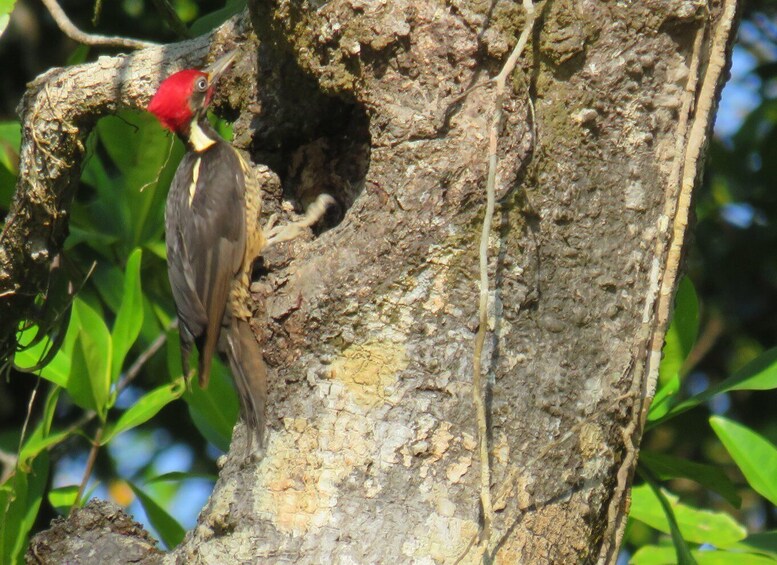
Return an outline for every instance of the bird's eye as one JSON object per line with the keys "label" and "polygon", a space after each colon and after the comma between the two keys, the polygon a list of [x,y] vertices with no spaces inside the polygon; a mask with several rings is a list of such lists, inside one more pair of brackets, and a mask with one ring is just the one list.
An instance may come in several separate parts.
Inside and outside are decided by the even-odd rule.
{"label": "bird's eye", "polygon": [[203,92],[207,90],[208,85],[207,81],[204,77],[200,77],[196,83],[196,89]]}

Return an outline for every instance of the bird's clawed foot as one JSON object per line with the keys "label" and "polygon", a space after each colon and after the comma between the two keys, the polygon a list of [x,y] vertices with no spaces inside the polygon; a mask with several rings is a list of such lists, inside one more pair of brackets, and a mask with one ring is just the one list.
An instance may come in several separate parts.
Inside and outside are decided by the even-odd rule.
{"label": "bird's clawed foot", "polygon": [[329,207],[336,203],[335,199],[331,196],[327,194],[321,194],[308,208],[302,219],[282,226],[276,226],[277,218],[275,214],[270,217],[264,230],[266,242],[266,247],[294,239],[300,235],[323,217]]}

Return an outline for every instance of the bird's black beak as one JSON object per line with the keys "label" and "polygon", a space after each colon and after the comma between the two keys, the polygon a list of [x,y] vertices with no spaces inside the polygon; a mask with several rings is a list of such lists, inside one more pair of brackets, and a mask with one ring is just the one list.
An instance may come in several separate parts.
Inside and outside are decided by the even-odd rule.
{"label": "bird's black beak", "polygon": [[204,69],[204,72],[208,74],[208,80],[210,85],[215,84],[222,74],[226,71],[237,56],[237,50],[235,50],[223,55],[209,66]]}

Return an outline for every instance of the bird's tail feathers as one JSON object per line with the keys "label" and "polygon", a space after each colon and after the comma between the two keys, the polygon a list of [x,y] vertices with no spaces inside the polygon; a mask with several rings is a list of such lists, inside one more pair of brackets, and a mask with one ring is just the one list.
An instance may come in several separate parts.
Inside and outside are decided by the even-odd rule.
{"label": "bird's tail feathers", "polygon": [[265,422],[265,410],[267,395],[267,371],[263,358],[262,351],[248,322],[234,316],[230,321],[227,331],[226,353],[230,367],[240,399],[243,418],[247,428],[247,451],[250,455],[252,448],[252,439],[256,438],[259,449],[264,448]]}

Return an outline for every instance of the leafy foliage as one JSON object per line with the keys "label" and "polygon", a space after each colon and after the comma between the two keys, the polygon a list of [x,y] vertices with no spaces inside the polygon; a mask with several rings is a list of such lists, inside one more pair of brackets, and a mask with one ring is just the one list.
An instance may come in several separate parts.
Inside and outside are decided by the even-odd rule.
{"label": "leafy foliage", "polygon": [[[770,557],[741,553],[744,546],[736,545],[747,537],[747,529],[728,512],[703,510],[681,502],[677,496],[659,487],[657,480],[687,478],[720,495],[737,507],[741,501],[730,479],[718,468],[648,451],[642,454],[638,471],[647,483],[632,489],[630,517],[660,532],[670,534],[675,549],[660,545],[645,544],[634,555],[632,563],[711,563],[724,562],[751,563],[772,562]],[[698,301],[689,280],[684,279],[676,296],[674,317],[666,339],[664,357],[660,370],[665,384],[656,396],[660,401],[653,404],[648,417],[654,429],[686,411],[708,402],[718,395],[735,390],[764,390],[777,387],[777,349],[769,350],[717,385],[700,392],[685,400],[679,402],[680,391],[677,385],[682,367],[691,351],[697,331]],[[765,497],[773,504],[777,503],[777,448],[767,440],[745,426],[719,416],[712,416],[710,424],[726,449],[741,470],[750,487]],[[716,547],[715,552],[692,550],[688,544]]]}
{"label": "leafy foliage", "polygon": [[[81,437],[89,441],[77,449],[94,448],[109,465],[102,465],[103,481],[112,488],[107,492],[128,504],[137,501],[162,541],[171,548],[182,540],[185,529],[169,511],[179,490],[193,478],[204,477],[212,485],[213,460],[201,470],[180,470],[149,481],[152,465],[122,476],[123,461],[109,448],[124,436],[136,434],[152,420],[158,421],[176,400],[184,398],[192,417],[191,428],[198,428],[217,450],[226,451],[238,413],[238,404],[225,367],[216,361],[209,391],[189,390],[181,373],[179,344],[165,264],[164,207],[167,190],[184,149],[180,141],[162,129],[154,118],[142,112],[124,111],[99,121],[87,141],[87,155],[62,257],[64,290],[55,294],[51,288],[48,297],[56,314],[49,328],[26,322],[19,327],[19,350],[12,359],[14,369],[49,384],[40,420],[26,433],[0,438],[0,447],[17,455],[15,466],[0,487],[0,510],[6,518],[0,521],[0,563],[19,563],[42,504],[63,515],[87,500],[91,489],[79,496],[92,470],[74,483],[62,484],[61,460],[48,455],[66,442],[78,444]],[[0,123],[0,208],[7,209],[16,183],[20,134],[18,122]],[[229,132],[227,124],[216,123],[220,132]]]}

